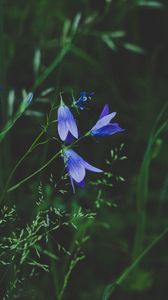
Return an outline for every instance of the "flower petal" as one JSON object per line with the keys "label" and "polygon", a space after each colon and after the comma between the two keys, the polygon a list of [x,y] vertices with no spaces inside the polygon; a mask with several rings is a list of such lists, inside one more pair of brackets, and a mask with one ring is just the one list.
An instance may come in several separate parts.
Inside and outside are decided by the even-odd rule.
{"label": "flower petal", "polygon": [[73,142],[74,138],[70,132],[68,132],[68,134],[65,141],[66,141],[67,144],[71,144]]}
{"label": "flower petal", "polygon": [[89,92],[83,91],[81,92],[80,93],[80,97],[74,102],[76,107],[79,109],[83,110],[85,107],[85,103],[87,100],[91,100],[91,98],[94,94],[94,92]]}
{"label": "flower petal", "polygon": [[109,105],[107,104],[106,103],[103,109],[99,118],[99,120],[105,116],[109,114]]}
{"label": "flower petal", "polygon": [[94,130],[92,131],[92,135],[97,136],[101,136],[112,135],[116,133],[124,131],[125,130],[121,128],[118,123],[114,123],[110,124],[96,130]]}
{"label": "flower petal", "polygon": [[114,118],[116,114],[116,112],[114,112],[112,113],[107,115],[98,120],[94,127],[91,129],[91,133],[93,130],[101,129],[100,128],[105,126],[108,125],[112,118]]}
{"label": "flower petal", "polygon": [[84,166],[87,170],[98,173],[101,172],[102,172],[104,171],[100,169],[95,167],[88,163],[89,162],[84,161],[83,164],[84,162]]}
{"label": "flower petal", "polygon": [[78,183],[79,182],[75,182],[77,186],[81,187],[82,188],[86,187],[85,186],[85,181],[84,180],[80,182]]}
{"label": "flower petal", "polygon": [[85,187],[83,186],[85,185],[84,178],[86,174],[85,168],[86,169],[90,171],[100,173],[98,172],[103,172],[102,170],[95,167],[91,165],[87,162],[79,155],[74,151],[71,149],[67,149],[69,150],[65,150],[63,154],[65,163],[66,164],[66,168],[68,172],[71,182],[73,190],[75,193],[74,184],[74,183],[81,187]]}
{"label": "flower petal", "polygon": [[68,168],[70,176],[77,182],[81,182],[84,179],[85,175],[85,169],[83,165],[81,164],[79,164],[71,158],[69,158],[68,163]]}
{"label": "flower petal", "polygon": [[67,166],[69,175],[78,183],[82,181],[84,179],[86,172],[85,173],[85,168],[83,164],[83,159],[74,151],[70,149],[64,152],[64,156],[66,157],[67,161]]}
{"label": "flower petal", "polygon": [[78,138],[78,130],[76,124],[76,123],[72,114],[68,107],[66,107],[67,115],[67,124],[68,128],[72,135],[76,138]]}
{"label": "flower petal", "polygon": [[64,106],[60,106],[58,109],[57,115],[58,123],[58,133],[62,141],[66,141],[65,140],[68,134],[68,128],[66,122],[66,111]]}

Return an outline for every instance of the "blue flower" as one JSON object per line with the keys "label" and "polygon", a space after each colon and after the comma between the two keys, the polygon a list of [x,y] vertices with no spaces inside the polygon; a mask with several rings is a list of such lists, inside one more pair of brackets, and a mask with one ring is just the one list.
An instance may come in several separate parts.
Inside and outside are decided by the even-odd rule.
{"label": "blue flower", "polygon": [[99,118],[99,119],[95,125],[90,131],[90,134],[93,136],[101,136],[112,135],[118,132],[124,131],[125,130],[121,128],[118,123],[110,123],[111,119],[115,117],[116,113],[117,112],[109,113],[109,106],[106,104],[104,107],[102,112]]}
{"label": "blue flower", "polygon": [[59,106],[57,114],[58,124],[58,133],[60,137],[61,140],[64,141],[67,139],[69,133],[70,134],[74,137],[77,138],[78,138],[78,130],[76,124],[76,123],[72,114],[68,107],[64,104],[62,100],[61,101],[60,106]]}
{"label": "blue flower", "polygon": [[87,162],[79,155],[74,151],[72,149],[68,149],[63,151],[63,155],[66,168],[70,178],[73,190],[74,191],[75,191],[74,187],[74,183],[81,187],[84,187],[85,184],[84,179],[86,174],[86,170],[99,173],[99,172],[103,172],[102,170],[95,167],[91,165]]}
{"label": "blue flower", "polygon": [[74,102],[75,106],[80,109],[83,110],[85,106],[85,103],[88,99],[91,100],[91,98],[94,94],[94,92],[88,92],[82,91],[84,92],[80,92],[80,96],[79,99]]}

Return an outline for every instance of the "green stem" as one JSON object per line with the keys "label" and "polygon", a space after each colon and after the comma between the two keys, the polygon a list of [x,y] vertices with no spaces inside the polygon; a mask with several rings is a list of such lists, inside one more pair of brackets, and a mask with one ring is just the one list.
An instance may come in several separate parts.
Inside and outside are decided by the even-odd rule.
{"label": "green stem", "polygon": [[56,153],[53,157],[40,168],[25,178],[20,181],[16,184],[7,190],[7,192],[10,192],[16,189],[21,185],[33,177],[44,169],[53,161],[61,154],[61,149],[60,151]]}
{"label": "green stem", "polygon": [[57,66],[63,59],[69,51],[71,46],[71,44],[67,44],[56,57],[50,65],[45,70],[42,74],[36,81],[34,86],[34,90],[35,89],[43,83],[54,70]]}
{"label": "green stem", "polygon": [[[40,168],[25,178],[20,181],[16,184],[10,188],[8,189],[9,182],[10,182],[13,175],[18,167],[21,163],[33,149],[37,142],[45,131],[49,123],[49,117],[48,119],[47,124],[43,130],[35,140],[28,150],[19,161],[14,168],[11,173],[8,179],[1,197],[0,200],[0,204],[1,204],[7,192],[7,193],[12,191],[19,187],[19,186],[27,181],[39,173],[44,169],[56,158],[61,154],[62,150],[61,150],[57,153],[47,162]],[[88,132],[83,136],[81,137],[77,140],[71,145],[66,147],[67,149],[74,146],[74,145],[82,139],[86,137],[91,133],[89,132]],[[51,110],[49,116],[50,117],[53,106]]]}
{"label": "green stem", "polygon": [[44,128],[41,132],[36,138],[29,148],[26,152],[20,159],[15,166],[11,172],[8,178],[4,189],[2,195],[0,199],[0,204],[2,204],[2,202],[5,196],[10,182],[13,176],[17,169],[23,161],[33,149],[36,144],[43,134],[44,134],[45,130]]}
{"label": "green stem", "polygon": [[69,279],[73,270],[78,262],[84,259],[85,258],[84,254],[83,256],[79,256],[78,258],[77,254],[78,256],[78,250],[75,254],[75,258],[72,259],[70,263],[69,268],[66,274],[65,275],[63,285],[59,295],[58,296],[58,300],[62,300],[66,289],[69,281]]}
{"label": "green stem", "polygon": [[128,268],[126,268],[124,272],[120,275],[116,281],[108,285],[105,290],[104,294],[102,298],[102,300],[106,300],[111,299],[110,297],[117,287],[118,286],[120,286],[126,279],[130,274],[137,266],[144,257],[145,256],[146,256],[155,245],[168,233],[168,227],[167,227],[161,232],[162,233],[158,235],[145,249],[133,262]]}
{"label": "green stem", "polygon": [[[74,268],[78,261],[83,259],[83,257],[78,257],[78,253],[80,252],[81,246],[87,230],[92,224],[93,222],[93,220],[88,220],[86,223],[82,224],[79,231],[76,232],[73,238],[69,251],[73,256],[73,258],[68,256],[64,266],[63,269],[63,274],[65,274],[62,286],[61,287],[60,292],[58,298],[58,300],[62,300],[63,297],[66,289],[69,282],[70,276]],[[78,245],[76,247],[76,241],[78,241]]]}
{"label": "green stem", "polygon": [[54,108],[54,104],[53,104],[50,111],[49,116],[48,116],[46,124],[43,129],[40,133],[35,139],[34,141],[26,152],[20,159],[14,167],[11,172],[8,178],[6,183],[2,194],[0,198],[0,204],[2,204],[2,202],[5,196],[8,189],[9,184],[11,181],[11,180],[17,169],[23,161],[32,151],[36,146],[36,145],[40,139],[46,131],[49,125],[50,125],[49,121],[53,110]]}
{"label": "green stem", "polygon": [[160,135],[166,128],[168,124],[167,120],[164,122],[159,126],[159,124],[163,116],[166,113],[168,106],[167,102],[166,104],[161,111],[156,119],[156,120],[150,134],[149,141],[140,170],[138,181],[137,190],[137,220],[135,238],[133,249],[133,253],[132,256],[133,260],[136,259],[141,252],[143,248],[143,243],[146,224],[146,205],[148,198],[148,189],[149,173],[150,165],[152,157],[152,150],[154,145],[156,141]]}
{"label": "green stem", "polygon": [[[33,177],[37,174],[41,172],[44,169],[61,154],[62,150],[61,150],[57,153],[47,162],[40,168],[31,174],[27,177],[20,181],[16,184],[7,190],[7,192],[10,192],[14,190],[19,187],[19,186],[27,181]],[[68,148],[72,147],[78,142],[82,139],[88,136],[89,134],[89,132],[88,132],[83,136],[81,137],[77,140],[71,145],[67,146],[66,149],[70,149]],[[6,189],[5,192],[6,194]],[[3,195],[4,197],[4,192]],[[27,152],[26,153],[27,155]]]}

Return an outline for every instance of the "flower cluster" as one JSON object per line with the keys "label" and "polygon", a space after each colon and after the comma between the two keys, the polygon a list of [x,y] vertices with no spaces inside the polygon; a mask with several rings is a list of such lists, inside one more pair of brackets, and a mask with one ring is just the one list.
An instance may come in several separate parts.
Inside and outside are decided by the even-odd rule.
{"label": "flower cluster", "polygon": [[74,103],[74,104],[78,109],[83,110],[85,107],[85,103],[87,100],[91,100],[91,99],[94,94],[94,92],[88,92],[82,91],[84,92],[80,92],[80,96],[79,99],[77,99]]}
{"label": "flower cluster", "polygon": [[[78,154],[73,150],[71,148],[73,144],[74,137],[77,141],[79,136],[78,130],[75,119],[68,106],[64,104],[64,103],[61,97],[60,105],[57,112],[58,129],[58,133],[61,140],[66,143],[67,146],[64,145],[62,152],[63,157],[66,169],[68,173],[72,186],[74,192],[75,190],[74,183],[83,188],[85,184],[84,179],[86,174],[86,170],[93,172],[100,173],[98,172],[103,172],[102,170],[93,166],[86,161]],[[103,136],[112,135],[119,132],[125,130],[121,128],[118,123],[111,123],[111,120],[116,116],[116,112],[110,113],[108,104],[106,104],[103,109],[97,122],[84,136]],[[94,93],[93,92],[89,93],[90,92],[81,92],[78,100],[74,101],[73,105],[74,104],[78,110],[79,109],[83,110],[85,102],[89,99],[89,101]]]}

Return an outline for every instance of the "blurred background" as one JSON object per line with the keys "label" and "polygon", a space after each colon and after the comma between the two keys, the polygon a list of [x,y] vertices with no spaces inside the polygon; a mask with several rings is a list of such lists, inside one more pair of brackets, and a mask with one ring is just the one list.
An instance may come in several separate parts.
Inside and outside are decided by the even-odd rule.
{"label": "blurred background", "polygon": [[[60,159],[51,163],[47,168],[21,186],[5,196],[6,205],[15,205],[19,218],[19,226],[23,227],[33,219],[36,210],[35,204],[39,194],[39,184],[43,184],[46,202],[71,212],[80,207],[95,213],[95,201],[100,201],[96,206],[96,218],[88,230],[90,238],[83,246],[85,257],[72,272],[63,299],[95,300],[100,299],[128,299],[159,300],[168,298],[167,277],[168,260],[167,251],[168,236],[164,236],[140,262],[119,286],[110,286],[139,256],[142,252],[168,225],[167,217],[168,175],[167,113],[168,81],[168,1],[114,0],[72,0],[6,1],[0,0],[0,121],[1,129],[13,119],[26,92],[34,92],[34,98],[30,105],[1,142],[0,159],[0,189],[2,193],[12,169],[40,132],[46,121],[46,115],[49,114],[52,103],[59,105],[59,93],[63,91],[63,100],[71,106],[72,96],[77,100],[81,91],[95,92],[88,108],[81,113],[78,123],[82,133],[89,129],[96,121],[104,104],[108,103],[111,111],[117,111],[115,119],[125,131],[111,137],[82,141],[77,150],[88,161],[112,174],[105,182],[96,182],[96,174],[88,174],[86,187],[73,194],[66,181],[67,194],[63,194],[65,181],[61,182],[58,189],[51,184],[51,175],[56,183],[64,171],[63,163]],[[28,268],[24,267],[22,272],[26,274],[19,290],[11,292],[9,299],[42,299],[62,299],[55,296],[52,263],[50,271],[39,270],[37,276],[30,276]],[[39,168],[60,149],[59,143],[52,140],[37,147],[22,163],[17,169],[9,184],[9,188]],[[58,240],[68,249],[74,234],[70,228],[53,235],[53,240]],[[10,284],[9,273],[5,275],[5,267],[1,266],[1,299],[5,296],[4,288]],[[58,134],[54,122],[44,135],[43,141]],[[58,264],[61,277],[63,254]],[[56,120],[56,109],[51,116],[52,120]],[[53,241],[53,253],[57,251]],[[10,232],[10,226],[5,231]],[[113,159],[116,153],[117,159]]]}

